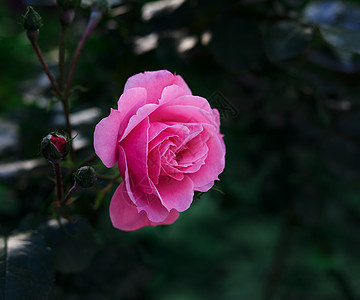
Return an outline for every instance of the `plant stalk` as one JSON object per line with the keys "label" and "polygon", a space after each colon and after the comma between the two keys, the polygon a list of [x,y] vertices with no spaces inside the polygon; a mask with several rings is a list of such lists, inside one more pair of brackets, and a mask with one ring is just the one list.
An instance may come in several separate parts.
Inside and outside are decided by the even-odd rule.
{"label": "plant stalk", "polygon": [[54,169],[56,184],[57,190],[57,194],[58,202],[61,203],[62,203],[63,199],[63,190],[62,177],[61,168],[59,163],[54,163],[53,165]]}

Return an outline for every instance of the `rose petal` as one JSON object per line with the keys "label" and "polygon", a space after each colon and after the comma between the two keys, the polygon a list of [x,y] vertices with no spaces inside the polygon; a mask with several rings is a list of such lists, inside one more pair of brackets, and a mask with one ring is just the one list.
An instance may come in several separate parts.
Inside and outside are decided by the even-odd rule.
{"label": "rose petal", "polygon": [[110,168],[110,167],[114,166],[118,159],[118,152],[117,148],[118,140],[119,129],[122,118],[121,114],[116,110],[111,109],[110,115],[99,122],[96,126],[94,133],[94,145],[95,151],[106,167]]}
{"label": "rose petal", "polygon": [[215,122],[217,126],[217,129],[221,128],[220,127],[220,115],[218,110],[216,109],[212,109],[213,114],[214,116]]}
{"label": "rose petal", "polygon": [[164,105],[160,106],[153,112],[149,116],[151,122],[171,122],[172,124],[177,123],[205,123],[213,125],[216,129],[216,124],[214,118],[213,113],[194,106],[186,105]]}
{"label": "rose petal", "polygon": [[189,174],[187,175],[193,180],[196,191],[205,186],[209,186],[210,182],[218,179],[218,175],[223,171],[225,164],[225,153],[223,145],[223,141],[216,131],[212,133],[213,127],[206,124],[203,124],[205,130],[209,132],[210,137],[207,143],[209,149],[207,157],[204,164],[198,172]]}
{"label": "rose petal", "polygon": [[212,187],[213,187],[214,183],[215,180],[210,181],[208,184],[207,184],[203,186],[197,187],[195,189],[196,191],[205,192],[209,191]]}
{"label": "rose petal", "polygon": [[138,108],[146,104],[147,94],[147,92],[145,88],[140,87],[136,87],[127,90],[121,95],[117,103],[119,111],[124,114],[128,114],[132,115],[136,112]]}
{"label": "rose petal", "polygon": [[158,193],[157,195],[153,194],[149,194],[141,193],[134,188],[132,188],[133,193],[135,197],[142,197],[142,198],[146,197],[146,200],[149,204],[141,207],[139,205],[137,208],[138,212],[145,211],[150,221],[158,223],[158,222],[162,222],[168,217],[170,210],[165,207],[162,203],[160,199]]}
{"label": "rose petal", "polygon": [[151,226],[163,225],[167,225],[171,224],[175,222],[179,216],[179,212],[175,210],[171,210],[167,218],[163,221],[159,223],[153,222],[151,222]]}
{"label": "rose petal", "polygon": [[163,164],[162,167],[162,169],[166,175],[178,181],[180,181],[184,179],[184,174],[176,168],[175,168],[168,164]]}
{"label": "rose petal", "polygon": [[131,173],[128,161],[129,157],[127,157],[125,151],[123,147],[119,146],[119,167],[120,173],[124,180],[128,196],[135,205],[136,205],[138,212],[145,211],[149,219],[154,222],[161,222],[165,220],[168,216],[169,212],[161,203],[158,192],[154,185],[151,181],[148,176],[141,177],[143,173],[137,174]]}
{"label": "rose petal", "polygon": [[148,157],[148,130],[150,126],[148,118],[146,118],[140,122],[136,128],[130,132],[128,136],[121,142],[121,146],[124,150],[127,163],[128,172],[129,172],[130,185],[141,191],[149,194],[153,192],[152,184],[150,183],[150,179],[148,175],[148,167],[147,163]]}
{"label": "rose petal", "polygon": [[214,119],[213,111],[209,103],[205,98],[197,96],[189,95],[186,95],[174,98],[173,98],[168,101],[164,101],[162,102],[162,106],[169,106],[178,105],[191,106],[202,109],[210,114],[211,119]]}
{"label": "rose petal", "polygon": [[113,226],[119,229],[127,231],[131,231],[136,230],[145,226],[153,226],[171,224],[178,218],[179,214],[176,210],[171,210],[168,216],[164,221],[160,222],[151,222],[144,211],[138,212],[136,207],[129,198],[128,194],[125,188],[125,184],[122,182],[115,192],[112,198],[110,205],[110,216]]}
{"label": "rose petal", "polygon": [[148,166],[148,170],[149,176],[152,181],[155,185],[158,183],[158,179],[160,174],[161,166],[161,159],[160,155],[159,150],[158,148],[154,148],[148,155],[148,160],[147,162]]}
{"label": "rose petal", "polygon": [[175,75],[166,70],[161,70],[159,71],[153,71],[141,73],[133,76],[129,78],[125,85],[124,92],[131,88],[138,87],[143,87],[147,90],[148,94],[147,103],[157,103],[161,96],[163,89],[168,86],[175,84],[183,88],[186,93],[190,95],[191,91],[190,90],[184,81],[181,76]]}
{"label": "rose petal", "polygon": [[142,227],[150,225],[150,222],[145,212],[138,213],[136,206],[131,201],[127,192],[125,188],[125,184],[122,182],[115,192],[112,198],[110,205],[110,216],[113,226],[122,230],[128,230],[126,231],[136,230]]}
{"label": "rose petal", "polygon": [[162,92],[161,97],[159,101],[159,104],[162,105],[166,103],[175,101],[177,98],[188,95],[191,95],[191,92],[187,91],[183,88],[178,85],[174,84],[164,88],[164,89]]}
{"label": "rose petal", "polygon": [[162,204],[169,210],[174,209],[180,212],[184,211],[189,208],[192,202],[194,193],[193,191],[194,189],[193,183],[190,178],[185,176],[182,181],[177,181],[173,179],[166,177],[160,177],[159,183],[157,186],[157,188],[161,197]]}
{"label": "rose petal", "polygon": [[135,115],[132,116],[129,120],[123,134],[120,139],[120,142],[127,137],[128,134],[131,133],[134,128],[146,118],[159,106],[155,104],[148,104],[138,109],[138,110]]}

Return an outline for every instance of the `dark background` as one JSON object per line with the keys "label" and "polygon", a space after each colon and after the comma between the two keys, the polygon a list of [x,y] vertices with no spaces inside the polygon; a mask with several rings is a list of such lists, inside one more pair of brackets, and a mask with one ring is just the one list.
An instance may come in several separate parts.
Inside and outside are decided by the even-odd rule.
{"label": "dark background", "polygon": [[[248,0],[237,1],[221,0],[157,1],[164,6],[156,6],[156,2],[126,0],[116,1],[87,41],[74,77],[74,91],[71,102],[79,161],[92,154],[92,134],[96,123],[114,107],[128,77],[147,70],[167,69],[182,76],[195,95],[203,96],[220,111],[227,152],[225,169],[215,189],[195,199],[193,205],[171,226],[141,229],[135,232],[123,232],[112,228],[107,209],[115,186],[100,179],[95,189],[82,191],[75,202],[66,209],[69,215],[80,220],[75,226],[81,237],[69,238],[55,225],[54,231],[42,231],[54,253],[55,277],[50,299],[154,299],[158,300],[237,299],[360,299],[360,144],[360,21],[360,8],[358,1]],[[59,35],[58,8],[49,1],[3,1],[0,6],[0,230],[4,235],[30,229],[43,230],[45,221],[55,212],[51,204],[54,194],[51,167],[39,154],[40,141],[52,129],[65,128],[61,107],[54,99],[52,90],[20,23],[27,3],[33,5],[44,19],[38,42],[52,71],[57,75],[57,54]],[[78,10],[67,36],[67,54],[70,59],[85,28],[90,12],[89,6]],[[100,174],[116,175],[116,168],[107,171],[97,159],[91,162]]]}

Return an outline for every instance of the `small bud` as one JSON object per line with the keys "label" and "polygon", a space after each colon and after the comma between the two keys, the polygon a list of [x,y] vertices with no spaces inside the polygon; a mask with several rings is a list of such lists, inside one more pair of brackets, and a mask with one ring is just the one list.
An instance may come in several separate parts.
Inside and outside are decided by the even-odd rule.
{"label": "small bud", "polygon": [[33,31],[37,31],[42,25],[42,20],[40,15],[30,6],[29,6],[24,16],[23,17],[23,25],[26,30]]}
{"label": "small bud", "polygon": [[95,171],[92,167],[88,166],[85,166],[80,168],[74,173],[75,183],[80,187],[85,188],[89,188],[96,184],[97,180],[97,176]]}
{"label": "small bud", "polygon": [[60,14],[60,22],[63,27],[66,27],[70,25],[73,21],[75,16],[75,12],[74,9],[61,9]]}
{"label": "small bud", "polygon": [[73,9],[79,6],[81,2],[81,0],[57,0],[58,5],[63,9],[65,10],[68,9]]}
{"label": "small bud", "polygon": [[48,135],[44,138],[43,138],[40,149],[43,155],[47,160],[53,163],[59,163],[66,155],[68,153],[69,147],[68,141],[66,137],[58,133],[53,132]]}

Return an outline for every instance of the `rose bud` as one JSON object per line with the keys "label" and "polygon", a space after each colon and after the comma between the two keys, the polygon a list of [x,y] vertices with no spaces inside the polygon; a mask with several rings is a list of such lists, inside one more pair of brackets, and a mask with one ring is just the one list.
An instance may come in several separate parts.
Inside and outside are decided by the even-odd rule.
{"label": "rose bud", "polygon": [[75,12],[74,10],[76,7],[80,5],[81,1],[79,0],[57,0],[58,5],[61,7],[60,16],[60,22],[63,27],[65,27],[69,26],[72,22],[75,16]]}
{"label": "rose bud", "polygon": [[40,15],[30,6],[29,6],[24,16],[23,17],[23,23],[24,29],[32,31],[40,29],[40,28],[42,25],[42,19]]}
{"label": "rose bud", "polygon": [[55,163],[59,163],[65,157],[68,152],[69,148],[68,145],[68,141],[66,137],[58,133],[50,133],[50,134],[43,138],[41,145],[41,152],[44,157],[49,161],[55,164]]}
{"label": "rose bud", "polygon": [[94,11],[99,11],[104,13],[108,11],[109,7],[109,4],[107,0],[96,0],[93,2],[92,9]]}
{"label": "rose bud", "polygon": [[40,15],[30,6],[29,6],[24,16],[23,17],[23,23],[22,21],[23,26],[27,31],[27,35],[30,41],[36,41],[36,40],[38,36],[38,32],[40,28],[42,25],[42,20]]}
{"label": "rose bud", "polygon": [[97,180],[97,176],[95,171],[92,167],[88,166],[85,166],[80,168],[75,172],[74,177],[76,185],[82,188],[89,188],[96,184]]}

